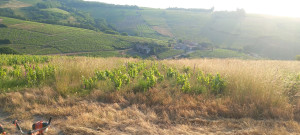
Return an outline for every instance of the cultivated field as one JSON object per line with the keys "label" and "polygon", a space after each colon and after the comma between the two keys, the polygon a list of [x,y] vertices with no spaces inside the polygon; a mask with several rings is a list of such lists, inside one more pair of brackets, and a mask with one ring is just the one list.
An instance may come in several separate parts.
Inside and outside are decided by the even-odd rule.
{"label": "cultivated field", "polygon": [[95,52],[108,51],[121,50],[131,48],[138,42],[141,43],[156,43],[165,46],[167,45],[167,42],[160,40],[139,37],[127,36],[115,35],[107,34],[90,30],[65,26],[39,23],[15,19],[4,17],[0,17],[3,24],[7,26],[6,28],[0,28],[0,33],[1,35],[0,40],[6,39],[10,40],[11,44],[1,44],[1,47],[6,46],[10,47],[21,53],[28,54],[58,54],[67,53],[90,52]]}
{"label": "cultivated field", "polygon": [[216,59],[170,60],[156,61],[122,58],[97,58],[75,57],[37,56],[23,56],[1,55],[0,72],[0,106],[1,110],[0,121],[6,128],[8,132],[15,132],[14,126],[10,124],[12,119],[19,119],[24,121],[20,124],[25,128],[29,129],[33,121],[53,117],[53,126],[48,133],[52,134],[62,133],[67,134],[200,134],[294,134],[300,133],[299,119],[300,103],[296,96],[300,89],[300,63],[295,61],[244,60],[228,59]]}

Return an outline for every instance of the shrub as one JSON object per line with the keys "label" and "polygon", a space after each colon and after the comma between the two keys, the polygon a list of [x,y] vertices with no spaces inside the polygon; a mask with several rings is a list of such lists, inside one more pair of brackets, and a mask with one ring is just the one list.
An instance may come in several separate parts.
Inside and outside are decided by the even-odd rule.
{"label": "shrub", "polygon": [[7,26],[3,24],[0,24],[0,28],[6,28]]}
{"label": "shrub", "polygon": [[[11,44],[11,41],[8,39],[2,39],[4,40],[0,40],[0,44]],[[5,46],[5,48],[6,48],[6,47]]]}
{"label": "shrub", "polygon": [[[9,47],[2,47],[0,48],[0,54],[19,54],[20,53]],[[1,42],[1,41],[0,41]],[[1,44],[1,43],[0,44]]]}
{"label": "shrub", "polygon": [[128,33],[124,32],[122,33],[121,34],[121,35],[126,36],[128,36]]}
{"label": "shrub", "polygon": [[105,30],[104,33],[116,35],[120,34],[119,33],[115,31],[111,30]]}

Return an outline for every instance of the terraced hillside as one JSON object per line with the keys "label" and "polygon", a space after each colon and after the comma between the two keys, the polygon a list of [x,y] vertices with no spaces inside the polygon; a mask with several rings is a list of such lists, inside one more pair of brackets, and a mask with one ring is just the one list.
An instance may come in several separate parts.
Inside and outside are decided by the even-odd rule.
{"label": "terraced hillside", "polygon": [[5,27],[0,27],[0,40],[4,40],[8,39],[11,43],[1,44],[0,43],[0,47],[8,47],[12,48],[21,53],[32,54],[53,54],[70,53],[87,52],[108,51],[112,51],[128,49],[132,48],[134,44],[141,43],[147,43],[156,44],[161,47],[165,47],[167,45],[166,42],[158,40],[139,37],[126,36],[107,34],[90,30],[78,28],[56,25],[46,24],[19,20],[5,17],[1,17],[1,22]]}
{"label": "terraced hillside", "polygon": [[[300,18],[276,17],[263,15],[247,14],[242,8],[235,11],[214,11],[211,9],[181,9],[177,8],[167,9],[160,9],[146,8],[134,6],[108,4],[96,2],[89,2],[80,0],[6,0],[0,3],[0,15],[24,19],[29,19],[35,21],[83,28],[113,34],[119,34],[143,37],[161,40],[165,40],[182,41],[198,45],[204,42],[210,42],[215,48],[231,50],[240,53],[240,52],[256,56],[272,59],[294,59],[296,55],[299,55],[300,49]],[[195,56],[203,56],[208,52],[192,55]],[[19,7],[12,4],[12,1],[19,3]],[[57,51],[64,52],[64,48]],[[82,51],[87,51],[84,47]]]}
{"label": "terraced hillside", "polygon": [[[300,51],[300,26],[300,19],[296,18],[280,17],[268,16],[264,15],[246,14],[245,11],[240,9],[236,11],[229,12],[225,11],[209,12],[202,12],[184,9],[158,9],[146,8],[126,9],[122,9],[118,7],[109,7],[105,8],[94,6],[87,7],[76,7],[82,10],[89,12],[94,18],[105,18],[111,24],[119,31],[126,32],[140,36],[155,38],[154,34],[166,37],[197,43],[206,42],[211,42],[218,47],[230,49],[238,49],[249,53],[253,53],[265,57],[273,59],[293,59]],[[130,27],[119,25],[119,23],[126,22],[126,19],[126,18],[135,17],[140,19],[130,19]],[[150,28],[149,30],[139,31],[140,25],[146,25]],[[148,33],[152,31],[152,36]],[[117,17],[118,21],[114,21]]]}

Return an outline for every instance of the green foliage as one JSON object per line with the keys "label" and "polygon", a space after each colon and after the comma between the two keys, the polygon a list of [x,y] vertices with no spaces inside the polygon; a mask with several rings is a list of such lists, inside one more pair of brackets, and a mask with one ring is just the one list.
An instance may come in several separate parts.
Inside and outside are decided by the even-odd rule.
{"label": "green foliage", "polygon": [[43,83],[47,83],[45,82],[49,80],[55,78],[55,67],[50,65],[46,66],[45,66],[42,68],[36,65],[37,66],[32,65],[24,64],[25,73],[25,77],[28,85],[29,86],[39,85]]}
{"label": "green foliage", "polygon": [[224,78],[221,77],[220,74],[215,74],[217,75],[213,76],[210,74],[205,74],[201,71],[199,71],[197,78],[197,79],[201,85],[205,86],[205,89],[210,91],[211,93],[216,95],[221,94],[223,94],[225,91],[226,86],[226,82],[225,82]]}
{"label": "green foliage", "polygon": [[180,85],[181,86],[181,90],[184,92],[190,92],[190,89],[191,87],[189,82],[190,74],[184,74],[177,76],[177,85]]}
{"label": "green foliage", "polygon": [[168,67],[167,73],[167,77],[172,78],[177,76],[178,75],[178,71],[177,71],[174,69],[170,67],[169,69]]}
{"label": "green foliage", "polygon": [[[99,32],[83,29],[70,27],[38,23],[18,20],[9,18],[3,17],[3,23],[11,27],[1,29],[0,34],[2,39],[7,39],[11,41],[14,45],[9,47],[21,53],[28,54],[51,54],[68,53],[81,52],[78,54],[86,55],[106,57],[118,56],[122,56],[117,50],[124,49],[128,49],[138,42],[142,42],[146,44],[155,44],[160,47],[166,46],[166,42],[157,40],[153,40],[145,38],[129,36],[114,35],[106,34]],[[12,25],[17,24],[19,25]]]}
{"label": "green foliage", "polygon": [[82,79],[83,83],[85,89],[90,89],[94,88],[97,80],[97,78],[93,77],[85,78],[83,75]]}
{"label": "green foliage", "polygon": [[0,24],[0,28],[7,28],[7,26],[3,24]]}
{"label": "green foliage", "polygon": [[22,65],[27,63],[34,64],[41,63],[45,63],[49,62],[52,58],[51,56],[43,56],[27,55],[0,55],[0,66],[2,65],[6,65],[10,66],[15,65]]}
{"label": "green foliage", "polygon": [[119,68],[112,71],[107,70],[103,71],[96,71],[94,76],[89,78],[87,78],[83,77],[83,84],[85,89],[90,89],[95,88],[96,85],[95,84],[99,81],[103,81],[107,80],[111,81],[114,85],[114,87],[118,90],[124,85],[126,85],[130,83],[130,75],[129,75],[122,73],[126,71],[127,70],[123,68]]}
{"label": "green foliage", "polygon": [[[235,11],[226,11],[210,12],[214,10],[203,11],[203,9],[168,9],[164,10],[160,9],[142,8],[142,9],[135,6],[123,6],[100,3],[71,0],[45,0],[41,1],[30,2],[37,5],[21,9],[22,17],[17,15],[16,10],[8,8],[0,8],[0,15],[5,16],[56,24],[64,25],[106,32],[113,34],[118,34],[118,32],[125,32],[131,35],[136,35],[156,39],[168,40],[171,38],[181,39],[177,41],[181,43],[185,42],[202,43],[211,42],[215,45],[225,48],[237,49],[242,50],[233,56],[228,54],[220,56],[238,57],[249,58],[243,52],[251,54],[253,53],[275,59],[293,59],[300,48],[293,44],[299,42],[297,35],[300,29],[297,19],[284,18],[280,17],[271,17],[260,15],[246,15],[244,9],[238,9]],[[55,52],[66,52],[74,46],[69,46],[66,48],[55,48]],[[219,57],[219,55],[209,54],[215,56],[200,55],[194,54],[190,56],[194,58],[205,57]],[[158,47],[153,50],[153,54],[159,54],[165,51],[158,52]],[[166,53],[159,56],[160,59],[170,57]],[[261,39],[254,43],[253,39]],[[271,44],[274,42],[278,43],[278,45]],[[207,44],[202,46],[206,49]],[[168,33],[162,35],[158,33]],[[51,40],[55,42],[60,40]],[[178,52],[169,52],[173,54]],[[38,44],[41,46],[46,44]],[[292,52],[289,50],[297,50]],[[282,48],[282,45],[287,46]],[[96,50],[98,51],[104,48]]]}
{"label": "green foliage", "polygon": [[191,69],[192,68],[184,66],[183,68],[183,72],[187,74],[188,74]]}
{"label": "green foliage", "polygon": [[122,32],[121,35],[126,36],[128,36],[128,33],[124,32]]}
{"label": "green foliage", "polygon": [[105,30],[104,33],[116,35],[120,34],[119,33],[115,31],[111,30]]}
{"label": "green foliage", "polygon": [[8,39],[2,39],[4,40],[0,40],[0,44],[11,44],[11,41]]}
{"label": "green foliage", "polygon": [[131,78],[133,78],[137,77],[139,71],[137,67],[139,67],[135,64],[133,63],[128,63],[128,73]]}
{"label": "green foliage", "polygon": [[96,75],[97,80],[106,80],[107,76],[105,71],[96,71],[95,75]]}
{"label": "green foliage", "polygon": [[[0,55],[0,60],[1,58],[0,65],[0,92],[4,92],[8,90],[20,88],[18,87],[31,87],[43,85],[50,84],[55,81],[55,76],[56,68],[52,65],[47,64],[43,65],[44,66],[38,64],[41,63],[48,62],[48,57],[44,59],[45,56],[29,56],[23,55],[25,56],[17,55]],[[1,65],[3,65],[8,68],[7,69],[2,67]],[[23,67],[20,65],[23,64]]]}
{"label": "green foliage", "polygon": [[157,82],[157,77],[155,75],[153,70],[148,70],[150,71],[145,71],[143,74],[144,78],[147,82],[148,89],[155,86]]}
{"label": "green foliage", "polygon": [[222,78],[221,78],[220,74],[217,74],[214,78],[213,76],[212,83],[212,90],[213,94],[217,95],[218,94],[223,94],[226,86],[225,80]]}
{"label": "green foliage", "polygon": [[98,51],[96,52],[92,52],[84,53],[76,54],[76,56],[81,56],[96,57],[106,57],[104,58],[109,57],[122,57],[123,55],[119,53],[121,52],[117,51]]}
{"label": "green foliage", "polygon": [[[131,90],[135,92],[144,92],[152,88],[159,87],[162,82],[170,83],[170,87],[175,87],[185,93],[196,94],[200,94],[206,91],[210,94],[218,95],[225,93],[226,81],[220,74],[213,75],[209,74],[205,74],[201,71],[197,74],[189,74],[191,68],[184,66],[181,73],[174,68],[168,67],[164,64],[160,65],[152,61],[151,66],[147,66],[148,61],[140,61],[138,62],[127,62],[121,67],[110,70],[96,70],[92,76],[88,77],[82,77],[81,80],[82,81],[81,86],[89,92],[95,88],[99,87],[99,81],[102,86],[103,83],[114,86],[114,90],[120,90],[123,88]],[[37,56],[15,55],[0,55],[0,58],[2,63],[0,67],[0,88],[7,90],[9,88],[28,87],[32,87],[50,84],[55,82],[55,77],[56,67],[46,63],[53,57],[47,56]],[[197,80],[193,80],[190,78],[197,78]],[[164,76],[167,76],[166,81]],[[24,68],[20,65],[23,64]]]}
{"label": "green foliage", "polygon": [[[139,75],[143,70],[143,80],[145,81],[139,81],[140,86],[143,91],[147,90],[152,87],[153,87],[158,83],[162,82],[164,79],[164,75],[161,74],[158,69],[157,64],[155,64],[149,69],[145,69],[147,65],[143,62],[138,62],[134,63],[128,62],[127,67],[123,66],[119,68],[115,69],[111,71],[110,70],[100,71],[96,71],[94,77],[87,78],[83,78],[83,84],[85,89],[88,89],[95,88],[95,83],[98,81],[109,81],[113,83],[116,90],[120,90],[121,87],[130,84],[131,80],[130,78],[135,79],[141,79]],[[146,84],[146,85],[143,84],[147,83]]]}
{"label": "green foliage", "polygon": [[14,77],[15,78],[20,78],[21,76],[21,71],[22,73],[21,68],[19,65],[14,65],[13,68],[14,69],[9,72],[10,76]]}
{"label": "green foliage", "polygon": [[241,52],[225,49],[214,49],[214,51],[208,50],[197,50],[189,55],[191,56],[189,57],[194,58],[201,58],[205,57],[212,58],[241,58],[250,59],[254,57],[252,57],[247,55]]}
{"label": "green foliage", "polygon": [[173,56],[179,55],[184,53],[184,50],[180,50],[170,49],[170,50],[160,53],[157,55],[159,59],[164,59],[169,58]]}
{"label": "green foliage", "polygon": [[149,85],[147,80],[141,79],[140,81],[139,79],[137,86],[134,88],[133,89],[134,92],[145,92],[149,89]]}
{"label": "green foliage", "polygon": [[19,54],[19,52],[18,52],[13,49],[9,47],[1,47],[0,50],[0,54]]}
{"label": "green foliage", "polygon": [[7,69],[5,69],[0,66],[0,80],[2,80],[6,78],[7,73]]}

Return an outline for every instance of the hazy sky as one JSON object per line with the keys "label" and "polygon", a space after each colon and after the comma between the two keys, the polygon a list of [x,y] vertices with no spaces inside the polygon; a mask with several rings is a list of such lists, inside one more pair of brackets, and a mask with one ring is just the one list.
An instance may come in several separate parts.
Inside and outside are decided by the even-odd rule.
{"label": "hazy sky", "polygon": [[243,8],[245,9],[247,13],[256,13],[273,15],[282,16],[296,17],[300,17],[300,1],[298,0],[85,0],[88,1],[96,1],[115,4],[126,5],[135,5],[143,7],[162,8],[174,7],[191,8],[210,8],[214,6],[216,10],[235,10],[238,8]]}

